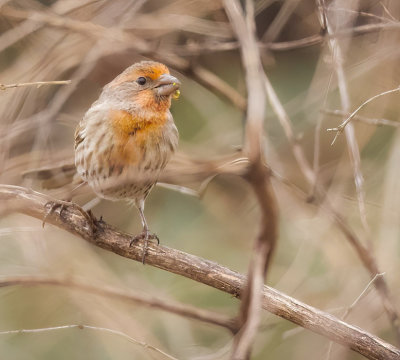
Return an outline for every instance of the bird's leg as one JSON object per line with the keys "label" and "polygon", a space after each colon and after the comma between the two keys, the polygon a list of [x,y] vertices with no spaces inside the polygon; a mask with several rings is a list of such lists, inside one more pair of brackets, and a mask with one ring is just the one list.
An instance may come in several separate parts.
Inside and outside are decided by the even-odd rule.
{"label": "bird's leg", "polygon": [[87,212],[80,206],[74,203],[69,201],[58,200],[56,201],[50,201],[46,203],[44,207],[45,207],[46,211],[42,222],[42,226],[43,228],[45,224],[48,217],[49,216],[58,208],[60,209],[59,212],[60,217],[62,216],[62,212],[69,206],[72,206],[76,208],[85,218],[86,219],[92,234],[93,235],[95,231],[96,227],[95,225],[96,219],[92,213],[90,212],[92,211]]}
{"label": "bird's leg", "polygon": [[160,242],[158,236],[155,234],[150,232],[145,218],[144,211],[144,200],[141,200],[136,203],[140,215],[143,227],[143,229],[141,233],[133,237],[130,243],[131,247],[133,243],[134,242],[138,240],[144,240],[142,259],[142,263],[145,264],[145,259],[148,246],[148,241],[154,239],[156,240],[158,245]]}

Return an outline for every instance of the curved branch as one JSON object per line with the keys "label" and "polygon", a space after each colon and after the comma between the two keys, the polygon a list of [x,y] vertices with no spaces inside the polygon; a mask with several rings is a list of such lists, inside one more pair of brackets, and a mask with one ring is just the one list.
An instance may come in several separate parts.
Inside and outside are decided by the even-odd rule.
{"label": "curved branch", "polygon": [[[263,286],[262,308],[274,314],[350,348],[370,359],[400,360],[400,350],[377,337],[357,327],[346,323],[327,313],[301,302],[270,287]],[[146,260],[146,264],[189,278],[233,295],[239,298],[245,283],[245,276],[233,271],[218,264],[178,250],[159,245],[149,244]],[[47,222],[53,224],[78,236],[97,246],[127,258],[141,262],[143,245],[140,240],[129,247],[131,236],[116,229],[105,223],[97,222],[95,236],[91,234],[90,226],[78,207],[72,204],[63,208],[62,214],[56,211],[48,215]],[[53,199],[43,194],[22,187],[7,185],[0,185],[0,199],[3,205],[2,212],[9,211],[16,211],[42,220],[46,212],[45,205]]]}
{"label": "curved branch", "polygon": [[126,291],[106,286],[96,286],[91,284],[80,282],[67,278],[46,277],[40,276],[9,276],[0,278],[0,287],[15,286],[49,286],[62,287],[70,289],[74,289],[104,297],[136,303],[136,304],[161,310],[191,319],[193,319],[225,328],[233,333],[237,332],[236,320],[216,312],[205,310],[189,305],[142,294],[134,293],[131,291]]}

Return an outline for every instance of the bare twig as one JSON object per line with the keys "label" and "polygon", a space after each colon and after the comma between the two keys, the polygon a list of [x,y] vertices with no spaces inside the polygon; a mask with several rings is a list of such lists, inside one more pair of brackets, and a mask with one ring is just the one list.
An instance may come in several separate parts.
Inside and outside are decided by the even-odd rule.
{"label": "bare twig", "polygon": [[[361,168],[361,161],[359,148],[355,136],[355,132],[353,126],[349,126],[346,130],[346,140],[351,164],[353,169],[354,179],[356,190],[361,221],[367,235],[371,234],[370,233],[369,227],[366,215],[365,202],[364,180]],[[342,49],[337,39],[331,38],[328,43],[332,56],[334,68],[338,82],[339,93],[343,111],[350,111],[350,97],[343,65],[344,59]],[[324,4],[324,0],[317,0],[321,6],[319,7],[322,12],[321,16],[325,18],[326,29],[328,34],[333,34],[334,30],[328,18]]]}
{"label": "bare twig", "polygon": [[218,313],[206,310],[200,309],[196,307],[180,303],[141,294],[126,291],[106,286],[97,286],[90,284],[76,281],[71,279],[37,276],[20,276],[12,277],[8,276],[0,278],[0,287],[13,286],[30,286],[35,285],[63,287],[71,289],[75,289],[101,296],[135,303],[144,306],[154,308],[172,313],[181,316],[219,326],[227,329],[234,333],[236,330],[235,321],[225,316]]}
{"label": "bare twig", "polygon": [[381,273],[377,274],[372,278],[364,289],[361,293],[354,301],[346,310],[342,317],[343,320],[347,319],[347,318],[350,313],[364,296],[365,296],[377,279],[382,277],[386,274],[384,273]]}
{"label": "bare twig", "polygon": [[[358,115],[354,115],[352,119],[352,120],[361,122],[366,124],[378,126],[400,127],[400,122],[398,121],[391,120],[382,118],[371,118],[364,116]],[[351,115],[341,110],[336,110],[324,109],[326,110],[321,110],[323,113],[336,116],[343,117],[347,117]]]}
{"label": "bare twig", "polygon": [[280,42],[275,42],[263,44],[262,43],[261,47],[265,47],[267,50],[274,51],[284,51],[301,48],[304,47],[311,46],[322,43],[324,39],[324,36],[320,34],[315,34],[299,39]]}
{"label": "bare twig", "polygon": [[230,103],[243,112],[246,110],[246,99],[234,88],[215,74],[199,64],[193,64],[188,60],[173,54],[164,54],[160,52],[152,53],[158,60],[162,61],[187,75],[206,87],[207,89],[212,91],[219,96],[229,101]]}
{"label": "bare twig", "polygon": [[1,8],[0,11],[4,16],[20,19],[29,19],[29,20],[47,24],[51,26],[65,28],[78,32],[91,35],[95,38],[106,38],[110,40],[124,42],[129,38],[129,34],[118,28],[107,28],[89,21],[82,21],[73,19],[67,16],[61,16],[54,13],[39,11],[20,9],[6,5]]}
{"label": "bare twig", "polygon": [[[346,308],[344,313],[341,317],[342,320],[348,319],[347,318],[350,313],[367,293],[371,288],[376,280],[381,277],[382,277],[386,274],[384,273],[379,273],[381,274],[376,274],[368,283],[367,285],[357,298],[355,299],[351,305]],[[330,342],[327,353],[326,359],[329,360],[332,350],[333,346],[333,342]]]}
{"label": "bare twig", "polygon": [[[377,359],[398,360],[400,356],[400,350],[369,333],[354,326],[349,325],[329,314],[305,304],[270,287],[263,286],[262,307],[268,311],[301,326],[351,348],[370,359]],[[239,297],[245,284],[245,277],[216,263],[170,248],[149,243],[146,264],[186,277]],[[106,224],[96,224],[96,237],[93,237],[84,216],[72,205],[63,209],[62,216],[57,212],[53,212],[48,216],[47,221],[86,240],[92,244],[130,259],[141,261],[142,257],[142,240],[129,246],[131,235],[123,233]],[[0,185],[0,199],[3,207],[9,211],[17,211],[41,220],[46,213],[45,206],[48,202],[54,200],[46,195],[20,187],[8,185]]]}
{"label": "bare twig", "polygon": [[[29,20],[25,20],[20,23],[11,29],[2,33],[0,36],[0,51],[2,51],[8,47],[11,46],[17,42],[30,34],[35,31],[41,28],[43,25],[37,22]],[[59,3],[55,2],[50,8],[54,9]],[[65,12],[64,12],[59,15],[65,15]]]}
{"label": "bare twig", "polygon": [[260,44],[260,46],[272,51],[284,51],[308,46],[312,46],[321,43],[326,39],[337,39],[346,37],[351,36],[363,35],[371,32],[383,30],[383,31],[396,30],[400,29],[400,22],[389,22],[385,21],[380,23],[355,26],[350,29],[337,30],[334,34],[317,34],[311,35],[301,39],[282,42],[274,42],[270,43]]}
{"label": "bare twig", "polygon": [[52,327],[29,329],[24,329],[12,330],[0,331],[0,335],[8,335],[27,334],[47,332],[70,329],[89,330],[99,331],[119,336],[123,338],[136,345],[139,345],[146,349],[154,351],[162,355],[166,358],[173,360],[179,360],[158,348],[154,346],[144,342],[135,339],[124,333],[120,331],[107,328],[88,325],[78,324],[71,324],[69,325],[65,325]]}
{"label": "bare twig", "polygon": [[331,8],[330,11],[333,12],[345,12],[351,14],[367,17],[379,20],[383,22],[383,23],[388,22],[397,22],[397,20],[392,18],[393,19],[389,19],[385,17],[362,11],[343,8],[336,7],[338,8]]}
{"label": "bare twig", "polygon": [[333,145],[337,138],[343,131],[345,128],[361,109],[368,104],[377,98],[392,93],[400,91],[400,86],[393,89],[385,91],[374,96],[370,98],[365,101],[350,114],[339,126],[335,128],[330,128],[326,130],[328,131],[332,131],[336,132],[335,138],[333,139],[332,144]]}
{"label": "bare twig", "polygon": [[264,84],[270,104],[280,123],[288,140],[293,153],[296,160],[303,175],[311,187],[315,182],[315,175],[312,168],[309,163],[301,146],[299,142],[294,133],[290,119],[287,113],[279,99],[267,76],[264,73]]}
{"label": "bare twig", "polygon": [[266,31],[262,37],[262,40],[268,43],[273,41],[277,38],[298,5],[299,0],[293,0],[291,1],[284,1],[278,13],[273,20],[271,24]]}
{"label": "bare twig", "polygon": [[[351,229],[344,218],[332,208],[332,206],[327,201],[324,207],[326,211],[328,211],[338,227],[346,237],[350,244],[354,247],[364,266],[370,274],[371,278],[375,278],[377,274],[381,273],[375,258],[372,252],[360,242],[355,233]],[[377,290],[382,300],[383,306],[389,318],[397,338],[399,340],[399,318],[395,304],[392,299],[390,290],[386,282],[384,277],[377,277],[373,283]]]}
{"label": "bare twig", "polygon": [[398,19],[397,19],[393,16],[385,5],[382,1],[379,1],[379,3],[382,7],[385,13],[394,21],[398,21]]}
{"label": "bare twig", "polygon": [[[179,55],[188,56],[198,55],[206,53],[228,51],[238,49],[240,45],[237,41],[224,42],[214,41],[213,42],[197,43],[193,42],[183,45],[172,45],[168,47],[169,51]],[[316,35],[311,35],[304,38],[279,42],[269,42],[265,43],[261,42],[258,43],[260,50],[279,51],[285,51],[320,44],[324,39],[321,34],[314,34]]]}
{"label": "bare twig", "polygon": [[0,90],[5,90],[11,88],[23,87],[30,86],[35,86],[38,88],[44,85],[61,85],[70,84],[72,80],[64,80],[60,81],[49,81],[29,82],[25,83],[5,84],[1,84],[0,82]]}
{"label": "bare twig", "polygon": [[[313,166],[314,178],[311,189],[309,193],[309,202],[315,198],[318,186],[319,175],[320,169],[320,147],[321,137],[322,117],[319,113],[316,124],[314,134],[314,145],[313,162]],[[331,72],[326,88],[323,104],[325,105],[327,101],[329,90],[330,90],[333,76],[333,72]]]}

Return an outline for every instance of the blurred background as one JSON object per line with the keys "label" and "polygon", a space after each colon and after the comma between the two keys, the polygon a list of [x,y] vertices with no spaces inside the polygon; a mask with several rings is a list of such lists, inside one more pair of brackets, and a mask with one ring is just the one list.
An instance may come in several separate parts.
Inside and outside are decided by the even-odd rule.
{"label": "blurred background", "polygon": [[[242,145],[246,89],[239,48],[222,3],[214,0],[1,0],[0,5],[0,84],[72,79],[71,85],[12,88],[0,91],[0,183],[27,186],[63,199],[63,189],[41,190],[41,182],[21,174],[32,169],[73,162],[74,128],[105,85],[132,63],[145,59],[162,60],[183,83],[179,100],[173,102],[172,112],[180,133],[179,158],[215,161],[236,152]],[[328,19],[341,53],[332,52],[327,36],[322,37],[319,8],[313,0],[254,0],[256,23],[265,72],[290,118],[297,143],[301,146],[334,207],[364,244],[369,244],[397,305],[400,298],[400,182],[399,92],[378,98],[362,109],[352,123],[361,158],[361,171],[364,177],[365,211],[360,214],[353,172],[344,133],[331,145],[335,133],[325,131],[340,124],[346,115],[372,96],[397,87],[400,82],[399,61],[400,2],[393,0],[325,1]],[[305,178],[292,154],[292,147],[272,109],[268,107],[265,122],[267,163],[278,176],[272,179],[280,210],[280,235],[268,277],[268,285],[318,308],[340,317],[367,286],[370,276],[353,249],[323,207],[306,202],[314,187]],[[48,225],[43,230],[40,221],[18,214],[9,214],[0,203],[0,276],[35,275],[71,278],[102,286],[107,285],[180,301],[233,316],[238,312],[239,300],[206,286],[118,256],[90,245],[64,231]],[[112,329],[158,348],[179,359],[228,359],[232,336],[225,330],[163,312],[93,295],[70,289],[37,286],[28,288],[6,287],[0,289],[0,331],[80,324]],[[257,233],[259,214],[256,201],[246,182],[236,175],[223,174],[212,179],[198,197],[162,187],[154,188],[146,202],[146,218],[163,244],[214,261],[242,273],[246,273],[254,238]],[[8,359],[161,359],[165,357],[114,334],[75,328],[34,334],[0,334],[0,355]],[[253,359],[362,359],[359,355],[335,344],[328,357],[329,340],[265,312],[253,352]],[[394,333],[376,290],[371,287],[346,320],[395,344]],[[93,209],[94,214],[122,230],[134,234],[141,230],[138,212],[123,202],[100,201]],[[182,178],[179,166],[171,162],[169,181],[199,191],[208,179],[195,175]],[[343,108],[335,68],[342,63],[351,108]],[[74,200],[83,205],[95,197],[87,192]]]}

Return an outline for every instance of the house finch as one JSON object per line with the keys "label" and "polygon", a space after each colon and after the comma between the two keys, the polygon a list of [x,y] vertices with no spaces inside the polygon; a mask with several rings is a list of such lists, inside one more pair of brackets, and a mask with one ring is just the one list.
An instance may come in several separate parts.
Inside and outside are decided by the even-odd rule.
{"label": "house finch", "polygon": [[138,239],[144,239],[143,262],[145,258],[148,239],[159,239],[156,235],[150,232],[144,213],[145,200],[178,144],[178,132],[170,112],[171,98],[179,93],[180,81],[168,73],[168,68],[163,64],[151,61],[142,61],[131,66],[104,87],[99,99],[93,103],[75,130],[75,164],[78,173],[100,198],[112,200],[127,200],[133,202],[139,211],[143,227],[143,231],[132,239],[131,243]]}

